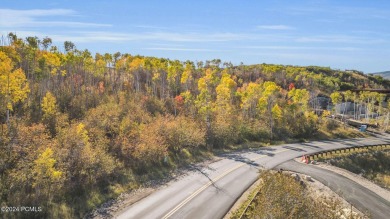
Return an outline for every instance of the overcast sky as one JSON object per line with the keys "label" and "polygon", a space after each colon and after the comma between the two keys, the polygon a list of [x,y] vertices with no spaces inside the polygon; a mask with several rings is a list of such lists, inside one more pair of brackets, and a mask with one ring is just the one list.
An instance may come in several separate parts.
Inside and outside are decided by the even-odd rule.
{"label": "overcast sky", "polygon": [[117,52],[169,58],[174,59],[198,61],[217,58],[237,64],[241,62],[245,64],[268,63],[298,65],[314,65],[325,66],[337,69],[357,69],[367,73],[390,70],[390,1],[386,0],[347,0],[343,1],[329,0],[284,0],[201,0],[195,1],[163,0],[139,1],[65,0],[61,1],[1,0],[0,11],[0,32],[4,36],[13,31],[20,37],[33,36],[52,38],[55,44],[62,48],[63,41],[73,41],[80,50],[87,49],[93,52]]}

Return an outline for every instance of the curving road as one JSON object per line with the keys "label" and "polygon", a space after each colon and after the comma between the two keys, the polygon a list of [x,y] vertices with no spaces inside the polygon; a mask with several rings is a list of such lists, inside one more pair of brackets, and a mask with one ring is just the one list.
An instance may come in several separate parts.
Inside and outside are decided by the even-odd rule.
{"label": "curving road", "polygon": [[281,168],[285,170],[289,170],[309,175],[316,179],[334,191],[359,210],[364,213],[368,211],[370,216],[374,219],[386,219],[390,218],[390,202],[384,199],[376,194],[370,190],[351,180],[343,176],[333,172],[311,165],[303,164],[292,160],[284,163],[276,167]]}
{"label": "curving road", "polygon": [[137,218],[135,219],[145,218],[149,219],[156,218],[195,218],[199,219],[204,218],[223,218],[230,208],[240,196],[251,184],[255,182],[258,176],[258,170],[261,168],[271,169],[287,161],[308,153],[317,152],[325,150],[364,145],[390,144],[390,136],[384,134],[383,136],[360,139],[339,140],[327,141],[315,141],[307,143],[298,143],[275,146],[241,152],[231,153],[219,156],[220,160],[211,164],[206,167],[200,167],[189,173],[172,181],[162,188],[143,199],[120,212],[116,213],[115,218]]}

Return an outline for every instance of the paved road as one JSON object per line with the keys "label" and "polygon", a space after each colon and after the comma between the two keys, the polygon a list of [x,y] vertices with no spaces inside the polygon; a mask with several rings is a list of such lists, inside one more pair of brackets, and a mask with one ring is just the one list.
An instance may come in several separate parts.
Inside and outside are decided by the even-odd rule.
{"label": "paved road", "polygon": [[373,219],[390,219],[390,203],[370,190],[351,180],[343,176],[333,172],[311,165],[303,164],[292,160],[284,163],[275,168],[282,168],[286,170],[289,170],[302,173],[311,176],[330,188],[350,203],[359,210],[364,213],[368,211]]}
{"label": "paved road", "polygon": [[256,181],[259,168],[271,169],[282,163],[294,158],[308,153],[321,151],[330,149],[343,148],[362,145],[370,145],[390,143],[390,136],[384,136],[361,139],[340,140],[332,141],[319,141],[304,143],[287,144],[242,152],[231,153],[220,156],[220,160],[198,170],[190,172],[186,175],[178,178],[172,181],[162,188],[124,210],[116,214],[116,218],[134,218],[139,219],[144,218],[148,219],[159,218],[191,218],[202,219],[200,218],[213,219],[221,218],[228,212],[230,208],[240,196],[250,185]]}

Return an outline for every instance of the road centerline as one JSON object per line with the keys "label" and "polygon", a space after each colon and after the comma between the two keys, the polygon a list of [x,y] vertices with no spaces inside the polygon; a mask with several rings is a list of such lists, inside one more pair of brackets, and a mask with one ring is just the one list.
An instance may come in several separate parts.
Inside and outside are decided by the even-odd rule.
{"label": "road centerline", "polygon": [[[227,175],[232,172],[238,169],[243,166],[247,165],[247,163],[242,163],[226,171],[218,176],[214,178],[206,184],[194,192],[188,197],[180,203],[163,217],[162,218],[162,219],[166,219],[170,217],[183,207],[186,204],[198,195],[205,190],[211,185],[215,183],[219,180]],[[250,161],[256,161],[264,157],[266,157],[266,155],[262,155],[257,158]]]}

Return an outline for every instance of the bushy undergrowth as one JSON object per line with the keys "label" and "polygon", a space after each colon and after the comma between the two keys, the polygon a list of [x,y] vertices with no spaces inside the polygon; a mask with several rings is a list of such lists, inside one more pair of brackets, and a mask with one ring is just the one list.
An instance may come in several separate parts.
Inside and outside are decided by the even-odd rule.
{"label": "bushy undergrowth", "polygon": [[[235,144],[257,141],[268,144],[296,139],[316,139],[320,129],[321,119],[315,114],[317,105],[312,101],[319,93],[327,95],[342,87],[373,88],[385,88],[390,86],[386,80],[379,83],[361,75],[318,67],[303,67],[262,64],[233,66],[218,59],[205,62],[183,61],[118,53],[92,54],[87,50],[78,50],[71,41],[64,42],[64,50],[51,45],[51,39],[47,37],[41,40],[36,37],[19,38],[11,32],[8,36],[8,44],[0,46],[0,206],[42,206],[44,211],[29,215],[9,214],[10,217],[47,218],[79,218],[92,209],[123,192],[139,187],[148,181],[169,176],[170,171],[208,156],[216,150],[225,149]],[[325,137],[332,137],[336,135],[330,134]],[[371,101],[376,100],[369,95]]]}
{"label": "bushy undergrowth", "polygon": [[[58,113],[51,126],[45,126],[41,124],[26,124],[22,123],[12,126],[20,137],[13,141],[9,158],[7,171],[3,173],[1,183],[2,205],[27,205],[42,206],[44,210],[34,215],[12,214],[16,218],[32,217],[39,218],[51,218],[55,217],[68,218],[81,217],[107,200],[116,197],[121,193],[141,186],[150,181],[169,177],[170,171],[187,164],[198,161],[210,155],[214,149],[222,149],[230,145],[252,141],[269,142],[270,132],[268,125],[256,119],[248,120],[242,116],[226,117],[215,116],[211,119],[212,124],[208,132],[204,121],[181,114],[175,116],[167,112],[161,100],[141,97],[131,97],[123,93],[113,100],[103,100],[97,107],[89,109],[82,120],[69,120],[66,114]],[[315,123],[311,122],[303,128],[290,132],[297,124],[274,130],[273,141],[307,135],[306,131],[316,127]],[[299,121],[303,123],[313,119],[302,115]],[[7,142],[3,142],[2,149],[6,149]]]}
{"label": "bushy undergrowth", "polygon": [[[342,205],[339,201],[321,196],[317,198],[314,198],[308,194],[308,190],[305,185],[298,181],[293,177],[280,173],[274,173],[269,171],[265,171],[260,174],[261,183],[258,188],[255,189],[259,191],[255,197],[249,197],[253,201],[244,213],[245,208],[249,203],[247,202],[233,214],[231,218],[239,218],[243,216],[242,218],[276,218],[285,219],[289,218],[293,219],[298,218],[314,218],[318,219],[341,218],[350,218],[350,214],[344,211]],[[352,218],[357,218],[356,215]]]}

